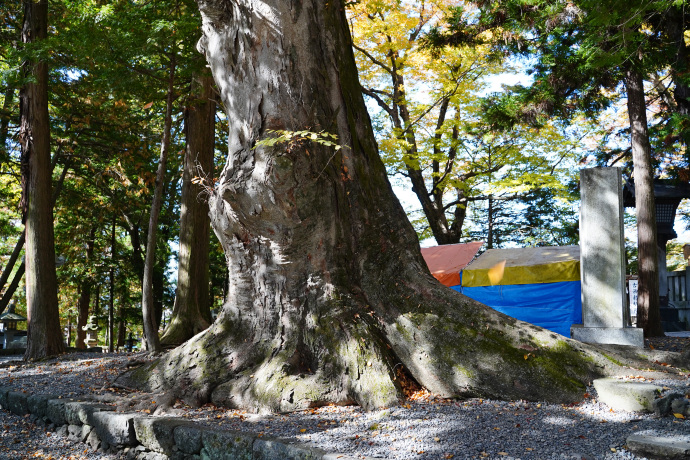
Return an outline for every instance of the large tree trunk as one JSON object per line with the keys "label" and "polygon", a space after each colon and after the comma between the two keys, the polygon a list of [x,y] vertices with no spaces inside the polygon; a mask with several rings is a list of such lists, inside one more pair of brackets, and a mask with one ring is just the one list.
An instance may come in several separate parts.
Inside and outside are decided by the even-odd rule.
{"label": "large tree trunk", "polygon": [[638,70],[628,70],[624,78],[627,94],[627,102],[631,134],[634,170],[638,244],[638,314],[637,318],[638,326],[643,327],[645,337],[664,336],[660,321],[659,298],[658,257],[655,206],[651,147],[649,141],[643,80]]}
{"label": "large tree trunk", "polygon": [[[161,339],[163,345],[181,344],[209,326],[212,320],[209,305],[209,245],[210,221],[204,187],[212,186],[213,168],[213,156],[215,144],[215,115],[216,107],[213,97],[213,80],[210,74],[194,78],[192,82],[192,97],[185,114],[186,149],[185,153],[182,183],[177,290],[171,319]],[[203,178],[204,183],[193,181],[195,177]]]}
{"label": "large tree trunk", "polygon": [[[50,148],[50,130],[47,93],[48,75],[47,64],[43,61],[34,62],[28,60],[23,63],[26,74],[33,76],[33,81],[27,82],[20,92],[20,109],[21,117],[19,138],[22,150],[22,174],[26,243],[26,272],[28,332],[25,359],[36,359],[65,352],[59,319],[56,278],[52,205],[52,190]],[[47,38],[48,0],[37,1],[27,0],[24,4],[24,20],[22,39],[24,43],[32,43]]]}
{"label": "large tree trunk", "polygon": [[[221,93],[230,127],[228,159],[210,203],[212,225],[226,253],[230,274],[228,298],[214,325],[152,364],[120,376],[119,384],[155,390],[169,390],[190,403],[207,402],[259,411],[293,410],[321,404],[355,402],[369,408],[396,404],[414,382],[442,396],[477,395],[563,402],[582,399],[586,381],[599,372],[596,355],[587,346],[508,317],[439,284],[427,271],[415,234],[392,191],[378,153],[357,78],[347,22],[340,2],[265,0],[208,0],[199,2],[203,17],[202,45]],[[337,151],[311,136],[272,146],[256,142],[272,135],[267,129],[335,133],[344,147]]]}

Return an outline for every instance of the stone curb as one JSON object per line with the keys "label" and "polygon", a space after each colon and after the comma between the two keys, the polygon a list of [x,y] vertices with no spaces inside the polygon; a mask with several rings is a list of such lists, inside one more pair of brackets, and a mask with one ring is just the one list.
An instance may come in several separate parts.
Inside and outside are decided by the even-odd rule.
{"label": "stone curb", "polygon": [[656,385],[641,382],[627,381],[614,378],[602,378],[593,380],[593,385],[598,395],[599,400],[614,409],[635,412],[654,412],[654,399],[661,394],[662,388]]}
{"label": "stone curb", "polygon": [[22,416],[29,414],[44,422],[55,425],[59,435],[66,436],[73,440],[88,443],[94,450],[113,451],[125,450],[129,459],[171,459],[175,460],[222,459],[271,460],[275,459],[296,460],[352,460],[364,458],[335,453],[328,453],[320,449],[287,440],[260,436],[254,433],[223,430],[207,427],[184,418],[148,416],[140,413],[115,412],[113,407],[91,401],[83,401],[75,399],[62,399],[53,395],[38,394],[34,395],[14,391],[7,387],[0,387],[0,408]]}
{"label": "stone curb", "polygon": [[684,459],[690,457],[690,436],[675,436],[671,437],[665,436],[660,436],[638,435],[634,434],[627,438],[626,443],[629,449],[633,452],[652,456],[656,458]]}

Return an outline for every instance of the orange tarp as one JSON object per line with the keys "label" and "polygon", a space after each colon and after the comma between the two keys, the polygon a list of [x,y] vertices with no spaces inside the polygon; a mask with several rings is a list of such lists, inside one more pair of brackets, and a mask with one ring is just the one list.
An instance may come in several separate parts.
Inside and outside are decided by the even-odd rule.
{"label": "orange tarp", "polygon": [[469,242],[471,243],[443,245],[425,248],[421,249],[422,255],[426,262],[431,274],[443,284],[450,287],[460,285],[460,273],[473,259],[483,244],[483,242]]}

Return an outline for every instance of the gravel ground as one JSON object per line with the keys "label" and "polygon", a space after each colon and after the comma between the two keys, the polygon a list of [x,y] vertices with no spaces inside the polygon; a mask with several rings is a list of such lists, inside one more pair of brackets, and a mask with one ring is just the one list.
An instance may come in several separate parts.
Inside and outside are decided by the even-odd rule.
{"label": "gravel ground", "polygon": [[[350,406],[331,406],[289,414],[266,416],[222,409],[209,405],[193,409],[178,401],[166,403],[161,395],[117,392],[108,383],[131,362],[146,359],[142,354],[66,354],[59,359],[35,363],[24,363],[13,358],[0,358],[0,384],[33,393],[55,393],[67,396],[94,395],[118,405],[118,409],[185,417],[207,425],[295,439],[330,451],[392,459],[455,459],[484,458],[507,459],[640,459],[625,449],[625,438],[631,434],[690,435],[690,421],[612,410],[597,401],[595,391],[590,388],[583,403],[568,406],[520,401],[501,401],[474,399],[459,401],[437,399],[421,392],[405,404],[387,409],[369,412]],[[33,423],[29,417],[18,417],[0,410],[0,459],[48,458],[59,459],[114,459],[119,457],[88,451],[85,444],[74,444]],[[655,384],[690,394],[690,379],[653,380]]]}

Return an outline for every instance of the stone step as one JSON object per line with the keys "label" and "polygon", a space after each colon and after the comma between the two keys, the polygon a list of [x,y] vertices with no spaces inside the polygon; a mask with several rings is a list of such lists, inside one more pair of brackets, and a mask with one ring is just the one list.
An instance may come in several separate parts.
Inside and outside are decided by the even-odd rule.
{"label": "stone step", "polygon": [[690,455],[690,435],[662,436],[643,435],[633,434],[627,438],[626,443],[629,450],[635,453],[649,456],[653,458],[688,458]]}
{"label": "stone step", "polygon": [[604,403],[615,410],[621,410],[633,412],[654,412],[653,403],[656,397],[661,393],[662,387],[648,383],[622,380],[615,378],[602,378],[593,380],[594,387],[597,392],[599,401]]}
{"label": "stone step", "polygon": [[666,332],[675,332],[684,331],[686,330],[685,323],[678,321],[661,321],[662,329]]}

